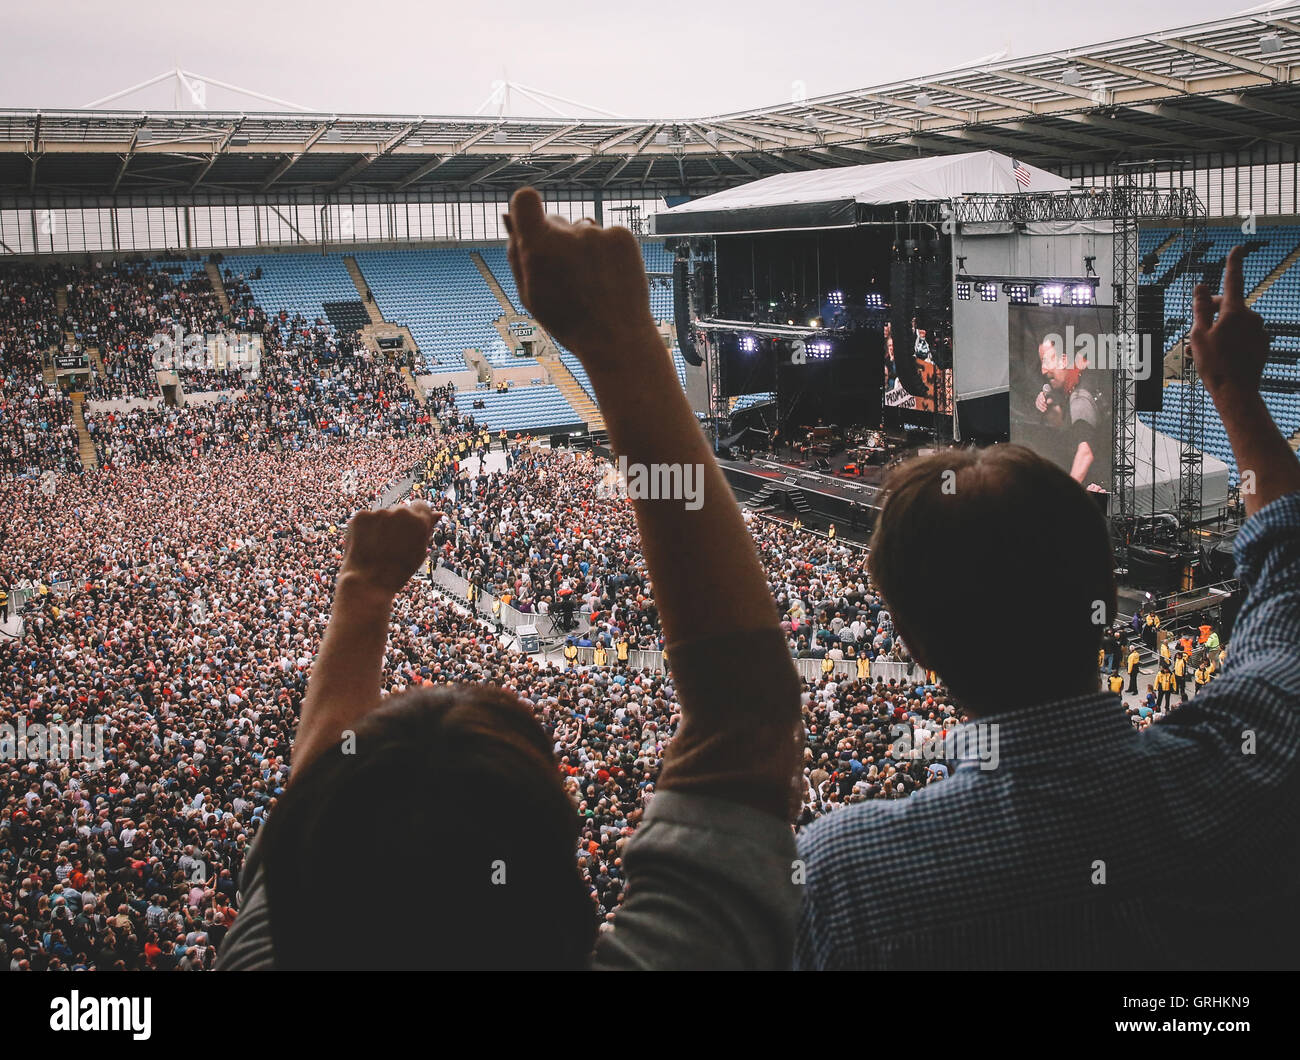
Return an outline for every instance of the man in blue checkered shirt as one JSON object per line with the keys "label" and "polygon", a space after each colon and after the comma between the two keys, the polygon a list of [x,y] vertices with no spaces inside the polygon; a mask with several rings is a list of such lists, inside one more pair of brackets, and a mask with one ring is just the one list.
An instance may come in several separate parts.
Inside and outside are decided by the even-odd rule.
{"label": "man in blue checkered shirt", "polygon": [[[1237,459],[1249,518],[1237,536],[1236,559],[1244,599],[1221,676],[1163,721],[1137,733],[1114,694],[1096,691],[1099,640],[1114,614],[1112,562],[1104,520],[1093,502],[1065,473],[1018,446],[936,455],[906,465],[894,479],[873,544],[871,573],[894,612],[895,627],[920,663],[941,673],[975,726],[959,769],[905,799],[860,803],[815,821],[800,838],[806,885],[795,961],[801,968],[1210,968],[1295,967],[1300,882],[1300,463],[1273,423],[1258,389],[1269,346],[1261,318],[1245,306],[1240,247],[1228,256],[1222,297],[1197,287],[1191,345],[1198,372],[1219,411]],[[1015,631],[1011,657],[990,658],[989,638]]]}

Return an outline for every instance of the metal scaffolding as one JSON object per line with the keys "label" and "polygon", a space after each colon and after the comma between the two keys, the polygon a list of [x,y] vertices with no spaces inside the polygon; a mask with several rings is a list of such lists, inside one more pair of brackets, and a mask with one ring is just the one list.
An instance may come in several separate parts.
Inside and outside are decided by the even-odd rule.
{"label": "metal scaffolding", "polygon": [[[955,200],[948,208],[958,224],[1107,221],[1113,225],[1113,267],[1115,331],[1120,336],[1137,336],[1137,310],[1140,267],[1138,248],[1139,223],[1160,224],[1180,228],[1179,238],[1189,250],[1201,238],[1206,214],[1198,197],[1190,187],[1158,187],[1154,166],[1119,166],[1108,186],[1056,193],[971,195]],[[1135,480],[1136,476],[1134,379],[1131,371],[1116,369],[1113,380],[1112,494],[1109,510],[1117,558],[1126,567],[1128,546],[1137,518]],[[1195,365],[1189,353],[1183,353],[1180,381],[1186,387],[1181,400],[1178,512],[1183,542],[1188,545],[1201,511],[1203,455],[1202,425],[1199,406],[1194,399]],[[1163,350],[1158,350],[1152,370],[1163,371]],[[921,207],[941,213],[944,204],[916,204]],[[1190,319],[1190,305],[1184,307],[1184,319]]]}

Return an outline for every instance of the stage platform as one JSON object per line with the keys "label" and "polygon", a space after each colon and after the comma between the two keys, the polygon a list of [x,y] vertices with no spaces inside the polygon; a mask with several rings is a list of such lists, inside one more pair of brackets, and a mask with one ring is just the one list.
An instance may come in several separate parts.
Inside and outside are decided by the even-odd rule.
{"label": "stage platform", "polygon": [[[783,450],[776,453],[759,453],[719,461],[726,478],[741,501],[756,509],[772,509],[774,514],[800,518],[805,526],[816,529],[835,523],[838,533],[849,533],[855,524],[861,534],[869,532],[877,513],[887,466],[883,464],[862,465],[856,473],[844,473],[851,460],[844,451],[825,458],[828,468],[817,467],[817,461]],[[908,440],[897,440],[890,453],[891,464],[929,450],[916,442],[914,437]]]}

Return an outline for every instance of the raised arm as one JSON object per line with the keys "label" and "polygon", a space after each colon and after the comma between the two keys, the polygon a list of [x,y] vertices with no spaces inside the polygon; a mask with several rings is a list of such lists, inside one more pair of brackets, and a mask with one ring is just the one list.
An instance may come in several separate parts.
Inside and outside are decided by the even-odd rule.
{"label": "raised arm", "polygon": [[1190,739],[1200,753],[1216,756],[1218,783],[1202,824],[1221,817],[1225,826],[1239,827],[1261,798],[1272,798],[1300,770],[1300,746],[1295,737],[1300,698],[1300,570],[1300,463],[1269,414],[1258,389],[1269,346],[1261,317],[1245,305],[1242,272],[1243,250],[1238,246],[1227,257],[1222,296],[1212,296],[1205,286],[1197,286],[1194,297],[1194,323],[1190,337],[1198,372],[1219,411],[1237,460],[1248,517],[1236,539],[1237,573],[1245,598],[1235,622],[1224,673],[1194,697],[1192,704],[1142,734],[1157,743]]}
{"label": "raised arm", "polygon": [[1272,420],[1260,393],[1260,382],[1270,347],[1262,318],[1245,304],[1242,268],[1244,249],[1238,246],[1229,253],[1225,267],[1222,296],[1213,296],[1206,285],[1198,285],[1194,294],[1194,320],[1189,339],[1199,375],[1218,410],[1238,464],[1247,514],[1252,515],[1280,497],[1300,490],[1300,462]]}
{"label": "raised arm", "polygon": [[546,216],[538,193],[526,188],[514,195],[509,216],[510,260],[525,307],[556,339],[574,351],[589,374],[616,453],[636,472],[683,485],[680,495],[656,500],[633,495],[632,503],[667,642],[682,719],[667,753],[650,810],[627,852],[628,898],[597,950],[597,967],[774,967],[789,961],[798,896],[789,881],[795,846],[787,822],[797,802],[799,683],[757,553],[737,505],[682,391],[650,312],[648,284],[640,248],[631,232]]}
{"label": "raised arm", "polygon": [[343,561],[336,581],[332,613],[311,673],[292,750],[292,764],[296,774],[314,757],[331,747],[341,748],[344,735],[380,704],[381,670],[394,598],[424,560],[435,521],[434,513],[424,501],[379,510],[357,512],[349,522]]}

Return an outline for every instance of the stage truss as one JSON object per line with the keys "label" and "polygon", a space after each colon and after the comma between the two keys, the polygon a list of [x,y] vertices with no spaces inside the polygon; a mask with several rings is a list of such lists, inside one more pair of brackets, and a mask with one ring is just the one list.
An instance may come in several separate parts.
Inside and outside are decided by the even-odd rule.
{"label": "stage truss", "polygon": [[[1175,246],[1188,250],[1202,238],[1206,211],[1194,191],[1188,187],[1159,188],[1153,166],[1121,166],[1106,187],[1037,194],[985,194],[962,197],[950,203],[916,203],[908,210],[919,221],[954,221],[958,224],[1109,221],[1113,228],[1113,281],[1115,289],[1115,331],[1122,336],[1136,335],[1139,275],[1138,233],[1140,224],[1157,224],[1180,229]],[[1137,521],[1134,380],[1130,371],[1116,369],[1113,384],[1112,495],[1109,513],[1120,567],[1127,567],[1128,549]],[[1203,427],[1199,406],[1190,396],[1196,377],[1194,362],[1184,340],[1179,380],[1185,389],[1180,408],[1180,455],[1178,505],[1181,545],[1191,548],[1195,524],[1201,519],[1203,459]],[[1187,294],[1181,316],[1190,322],[1190,298]],[[1163,372],[1163,349],[1152,370]],[[1166,317],[1173,307],[1165,306]]]}

